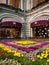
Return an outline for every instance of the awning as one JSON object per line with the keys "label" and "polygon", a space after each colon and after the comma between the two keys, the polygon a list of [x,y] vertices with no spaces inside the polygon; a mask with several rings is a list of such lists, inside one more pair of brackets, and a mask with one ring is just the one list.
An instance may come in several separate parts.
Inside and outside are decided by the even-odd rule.
{"label": "awning", "polygon": [[32,27],[30,28],[37,26],[45,25],[49,25],[49,20],[40,20],[38,21],[32,22],[30,26]]}
{"label": "awning", "polygon": [[14,21],[3,21],[5,22],[1,22],[1,26],[8,27],[13,27],[11,26],[18,27],[22,27],[22,24],[18,22]]}

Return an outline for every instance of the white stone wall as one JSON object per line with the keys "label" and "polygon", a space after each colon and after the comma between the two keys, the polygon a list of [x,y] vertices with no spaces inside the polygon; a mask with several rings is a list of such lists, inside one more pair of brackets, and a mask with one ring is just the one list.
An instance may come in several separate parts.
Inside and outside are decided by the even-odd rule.
{"label": "white stone wall", "polygon": [[27,4],[26,9],[29,10],[32,8],[33,8],[33,0],[27,0]]}

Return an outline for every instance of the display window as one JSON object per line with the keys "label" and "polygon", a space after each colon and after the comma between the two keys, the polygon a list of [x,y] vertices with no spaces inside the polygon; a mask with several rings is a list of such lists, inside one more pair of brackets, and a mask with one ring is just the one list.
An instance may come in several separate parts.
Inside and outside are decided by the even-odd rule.
{"label": "display window", "polygon": [[17,38],[21,36],[21,28],[16,27],[18,28],[0,28],[0,38]]}

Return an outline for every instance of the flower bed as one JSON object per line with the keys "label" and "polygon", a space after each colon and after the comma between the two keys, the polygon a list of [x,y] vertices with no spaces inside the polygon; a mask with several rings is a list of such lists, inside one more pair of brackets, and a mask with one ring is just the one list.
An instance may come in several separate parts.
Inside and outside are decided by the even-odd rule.
{"label": "flower bed", "polygon": [[[26,56],[23,54],[21,52],[15,51],[15,50],[10,48],[10,46],[16,49],[21,50],[26,52],[33,52],[35,50],[42,48],[43,46],[45,46],[49,44],[49,42],[43,42],[36,45],[35,46],[29,46],[29,47],[19,46],[20,45],[12,44],[12,43],[9,43],[10,41],[9,42],[7,41],[6,42],[2,42],[2,44],[0,43],[0,63],[1,65],[7,65],[7,63],[10,63],[10,61],[12,61],[11,64],[8,65],[15,65],[15,63],[18,63],[18,65],[49,65],[49,48],[46,49],[46,50],[43,51],[41,50],[41,51],[39,51],[39,53],[37,53],[37,55],[35,59],[34,58],[30,59],[28,56]],[[6,62],[3,62],[3,61],[6,61]],[[7,46],[9,46],[8,48]],[[29,54],[29,53],[26,53]],[[6,58],[7,58],[7,61]],[[1,61],[2,60],[2,62]],[[8,42],[8,43],[7,43]],[[9,61],[9,62],[8,62]],[[7,63],[6,63],[7,62]]]}
{"label": "flower bed", "polygon": [[7,42],[11,43],[21,45],[33,45],[38,43],[38,42],[30,40],[3,40],[0,42],[5,42],[9,43]]}
{"label": "flower bed", "polygon": [[39,43],[34,41],[28,40],[18,40],[20,41],[15,41],[12,43],[16,44],[25,45],[30,45]]}
{"label": "flower bed", "polygon": [[0,64],[3,65],[8,65],[6,64],[11,65],[16,65],[14,64],[23,65],[49,65],[49,48],[46,48],[48,49],[41,51],[43,50],[39,51],[39,53],[37,53],[35,60],[33,57],[32,60],[29,60],[29,58],[24,56],[22,53],[18,52],[13,49],[11,49],[2,44],[0,44]]}
{"label": "flower bed", "polygon": [[[14,55],[12,56],[18,56],[19,57],[24,55],[22,54],[21,53],[9,48],[4,45],[0,43],[0,54],[2,54],[3,52],[3,55],[7,55],[5,54],[8,53],[6,54],[11,53]],[[5,52],[6,53],[4,53],[4,52]]]}
{"label": "flower bed", "polygon": [[[11,65],[14,65],[16,62],[17,60],[18,64],[19,65],[28,65],[30,63],[28,61],[30,60],[26,57],[21,53],[9,48],[2,44],[0,44],[0,64],[3,65],[8,65],[6,64]],[[10,62],[12,64],[9,64]],[[10,61],[13,60],[12,62]],[[6,60],[6,58],[7,58],[7,59]],[[30,61],[30,62],[31,62],[32,61]],[[7,62],[7,63],[6,63],[6,62]],[[9,63],[8,63],[8,62],[9,62]]]}
{"label": "flower bed", "polygon": [[43,42],[37,45],[28,47],[21,46],[13,44],[8,42],[7,44],[7,42],[3,42],[3,44],[10,46],[11,46],[16,49],[21,50],[27,52],[33,51],[32,52],[37,49],[41,48],[46,45],[49,44],[49,42]]}
{"label": "flower bed", "polygon": [[[49,65],[49,48],[46,48],[46,50],[43,50],[43,51],[41,50],[41,51],[39,51],[39,53],[37,53],[37,55],[35,59],[32,60],[33,61],[32,63],[33,63],[33,65]],[[33,60],[34,60],[34,61]]]}

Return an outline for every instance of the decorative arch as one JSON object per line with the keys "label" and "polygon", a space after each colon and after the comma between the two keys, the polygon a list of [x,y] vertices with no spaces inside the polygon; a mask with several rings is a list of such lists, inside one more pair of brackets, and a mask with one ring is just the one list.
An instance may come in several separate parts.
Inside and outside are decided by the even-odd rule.
{"label": "decorative arch", "polygon": [[1,13],[0,16],[0,20],[3,18],[15,18],[13,19],[18,20],[16,21],[21,23],[25,20],[21,19],[23,18],[15,14],[9,13]]}
{"label": "decorative arch", "polygon": [[38,13],[36,14],[31,16],[29,22],[31,23],[36,21],[36,18],[43,16],[46,16],[44,15],[49,16],[49,12],[40,12],[42,13]]}
{"label": "decorative arch", "polygon": [[31,27],[43,25],[49,25],[49,15],[44,15],[40,16],[36,18],[35,18],[34,22],[31,23]]}
{"label": "decorative arch", "polygon": [[33,34],[31,34],[35,37],[42,38],[49,38],[49,12],[45,12],[47,13],[43,12],[45,13],[37,15],[32,18],[30,26],[31,26]]}
{"label": "decorative arch", "polygon": [[[22,18],[17,15],[8,13],[2,13],[0,16],[0,24],[2,27],[2,29],[0,29],[2,33],[1,34],[1,38],[21,38],[21,33],[22,21],[23,21]],[[13,33],[13,31],[14,31],[14,32]],[[11,34],[13,35],[10,35]]]}

